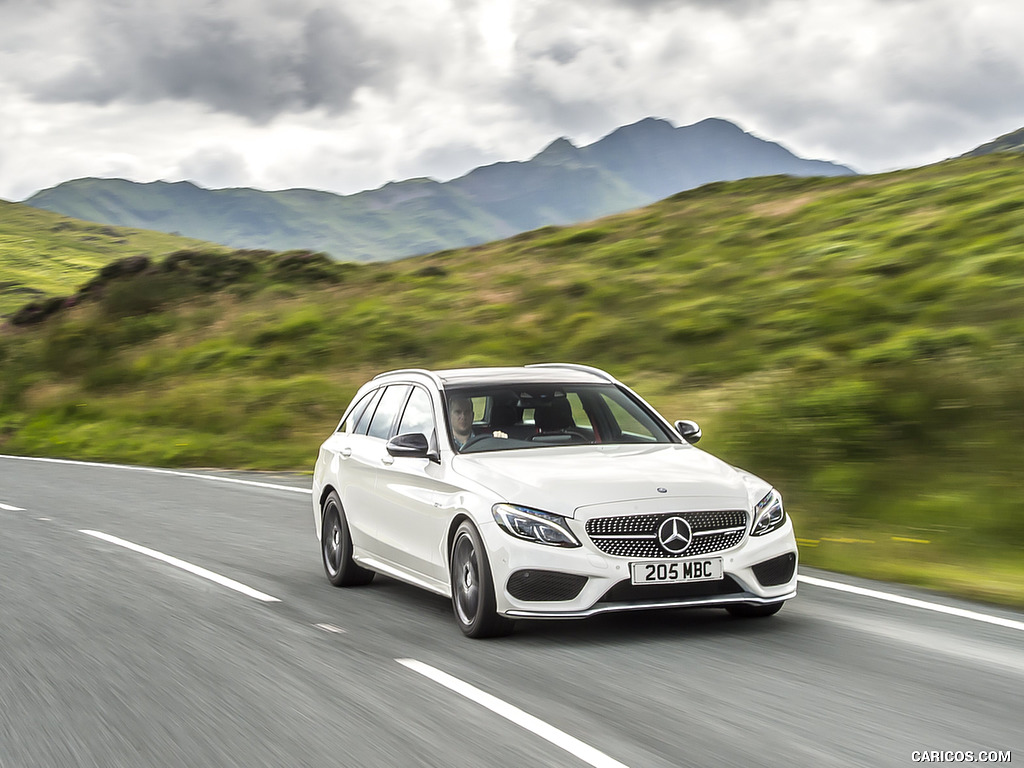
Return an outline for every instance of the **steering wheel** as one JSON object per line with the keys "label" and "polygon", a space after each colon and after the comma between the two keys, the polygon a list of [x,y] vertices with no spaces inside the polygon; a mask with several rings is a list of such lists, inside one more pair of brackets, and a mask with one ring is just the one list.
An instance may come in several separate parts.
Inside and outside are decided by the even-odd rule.
{"label": "steering wheel", "polygon": [[478,434],[472,436],[463,444],[459,450],[463,451],[470,446],[486,438],[490,438],[493,436],[490,434]]}

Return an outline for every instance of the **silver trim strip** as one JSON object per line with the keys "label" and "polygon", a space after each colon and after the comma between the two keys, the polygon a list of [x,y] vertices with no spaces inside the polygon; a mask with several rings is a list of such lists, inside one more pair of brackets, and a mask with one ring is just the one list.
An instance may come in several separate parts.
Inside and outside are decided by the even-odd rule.
{"label": "silver trim strip", "polygon": [[605,613],[639,610],[697,607],[723,607],[727,605],[743,603],[765,605],[786,601],[797,596],[797,592],[795,588],[791,592],[773,598],[764,598],[748,593],[726,596],[721,595],[686,599],[642,602],[612,603],[578,611],[545,612],[526,610],[509,610],[502,614],[506,616],[516,618],[545,619],[580,619]]}
{"label": "silver trim strip", "polygon": [[357,556],[353,559],[361,566],[442,596],[450,598],[452,594],[437,584],[407,573],[377,559],[367,557]]}
{"label": "silver trim strip", "polygon": [[[614,540],[657,539],[657,534],[628,534],[622,535],[600,534],[588,534],[591,539]],[[727,533],[742,532],[746,530],[746,526],[737,526],[737,527],[704,531],[695,531],[692,533],[693,537]]]}
{"label": "silver trim strip", "polygon": [[397,375],[407,376],[413,374],[417,374],[422,375],[428,378],[436,385],[440,388],[443,383],[438,375],[434,372],[430,370],[419,368],[406,368],[402,369],[397,369],[380,373],[374,376],[372,382],[388,376]]}
{"label": "silver trim strip", "polygon": [[740,531],[741,532],[746,531],[746,525],[728,528],[704,531],[695,531],[691,534],[695,537],[698,536],[704,536],[716,534],[729,533]]}
{"label": "silver trim strip", "polygon": [[555,369],[560,368],[589,373],[602,378],[611,383],[619,383],[611,374],[601,369],[591,366],[572,363],[559,363],[538,363],[525,365],[526,368],[540,368]]}

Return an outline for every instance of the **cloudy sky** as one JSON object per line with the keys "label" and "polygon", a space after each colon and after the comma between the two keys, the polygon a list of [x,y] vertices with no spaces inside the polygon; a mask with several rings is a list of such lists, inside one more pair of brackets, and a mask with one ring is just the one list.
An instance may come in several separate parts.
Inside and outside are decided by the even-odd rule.
{"label": "cloudy sky", "polygon": [[559,135],[585,145],[628,123],[653,115],[683,126],[713,116],[729,119],[755,135],[780,142],[801,156],[839,161],[865,173],[919,165],[954,156],[1024,125],[1024,4],[1018,0],[0,0],[0,198],[16,201],[71,177],[116,176],[140,181],[190,179],[204,186],[307,187],[350,193],[414,175],[450,179],[484,163],[529,158]]}

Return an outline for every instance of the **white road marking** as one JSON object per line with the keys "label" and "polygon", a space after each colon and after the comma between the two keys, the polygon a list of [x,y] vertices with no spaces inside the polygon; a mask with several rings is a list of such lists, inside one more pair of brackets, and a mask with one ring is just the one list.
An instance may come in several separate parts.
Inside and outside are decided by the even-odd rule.
{"label": "white road marking", "polygon": [[5,455],[0,454],[0,459],[17,460],[80,466],[122,469],[181,477],[209,480],[227,483],[300,493],[308,495],[312,493],[311,488],[299,488],[291,486],[205,474],[167,469],[127,465],[73,460]]}
{"label": "white road marking", "polygon": [[799,581],[813,586],[817,586],[899,604],[995,625],[1020,631],[1024,631],[1024,622],[986,614],[954,607],[866,588],[859,587],[813,577],[800,575]]}
{"label": "white road marking", "polygon": [[8,511],[15,511],[13,512],[22,511],[26,511],[22,508],[10,505],[4,503],[0,503],[0,509]]}
{"label": "white road marking", "polygon": [[535,717],[467,683],[424,663],[411,659],[395,659],[402,665],[477,703],[498,715],[548,741],[596,768],[628,768],[624,765],[594,748]]}
{"label": "white road marking", "polygon": [[346,630],[331,624],[323,623],[319,623],[314,625],[315,627],[324,631],[332,633],[341,634],[346,633]]}
{"label": "white road marking", "polygon": [[280,602],[278,598],[265,594],[236,581],[195,565],[152,549],[144,547],[102,532],[83,529],[80,532],[153,558],[186,571],[203,578],[264,602]]}

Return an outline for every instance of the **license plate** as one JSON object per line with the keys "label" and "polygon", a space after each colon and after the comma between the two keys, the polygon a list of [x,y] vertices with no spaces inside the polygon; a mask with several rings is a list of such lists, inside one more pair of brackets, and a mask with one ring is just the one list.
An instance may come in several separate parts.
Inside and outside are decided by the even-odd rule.
{"label": "license plate", "polygon": [[708,581],[723,579],[723,562],[721,557],[695,560],[679,561],[654,561],[631,563],[631,580],[633,584],[654,584]]}

